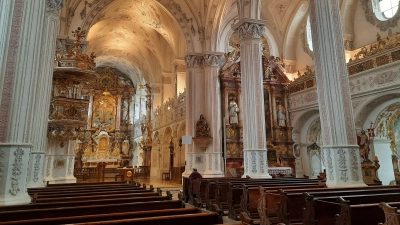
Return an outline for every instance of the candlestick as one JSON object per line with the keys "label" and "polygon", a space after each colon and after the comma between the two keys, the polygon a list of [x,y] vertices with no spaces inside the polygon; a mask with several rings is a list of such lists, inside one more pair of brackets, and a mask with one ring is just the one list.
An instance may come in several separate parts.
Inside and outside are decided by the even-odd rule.
{"label": "candlestick", "polygon": [[375,156],[374,159],[374,161],[378,161],[378,156]]}

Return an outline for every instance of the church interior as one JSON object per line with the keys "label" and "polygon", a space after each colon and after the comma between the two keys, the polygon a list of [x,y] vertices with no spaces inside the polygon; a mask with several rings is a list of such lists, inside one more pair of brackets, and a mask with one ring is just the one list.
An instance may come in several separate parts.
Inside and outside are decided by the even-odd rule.
{"label": "church interior", "polygon": [[[195,224],[388,224],[400,224],[400,194],[400,63],[399,0],[84,0],[1,0],[0,8],[0,224],[50,224],[67,223],[186,224],[188,219]],[[72,207],[51,217],[45,213],[59,207]],[[86,200],[89,216],[83,218],[78,210]],[[190,179],[192,171],[198,171],[202,178]],[[109,204],[103,209],[95,208],[95,204]],[[128,204],[117,209],[111,204]],[[20,210],[24,210],[26,216],[19,218]]]}

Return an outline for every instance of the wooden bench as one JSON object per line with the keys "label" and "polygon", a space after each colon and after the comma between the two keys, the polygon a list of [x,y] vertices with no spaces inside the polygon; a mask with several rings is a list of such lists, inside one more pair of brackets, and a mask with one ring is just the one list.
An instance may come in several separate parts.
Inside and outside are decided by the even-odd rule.
{"label": "wooden bench", "polygon": [[390,203],[390,204],[381,202],[383,203],[379,203],[379,206],[383,211],[385,215],[385,222],[383,223],[379,223],[379,225],[400,225],[400,215],[397,207],[400,207],[398,204],[396,204]]}
{"label": "wooden bench", "polygon": [[50,191],[50,192],[43,191],[33,192],[28,192],[31,196],[35,194],[39,195],[40,196],[47,196],[52,195],[52,196],[56,195],[61,196],[75,196],[75,194],[88,195],[96,195],[103,192],[114,191],[118,191],[119,193],[124,192],[147,192],[145,191],[151,192],[155,190],[152,186],[150,189],[146,189],[145,185],[143,188],[135,187],[121,187],[117,188],[93,189],[71,190]]}
{"label": "wooden bench", "polygon": [[35,194],[34,199],[33,197],[32,202],[33,204],[40,203],[51,203],[64,202],[81,201],[85,201],[101,199],[105,197],[109,198],[110,199],[131,198],[138,197],[144,197],[161,196],[161,189],[159,193],[153,192],[149,192],[129,193],[125,193],[111,194],[108,192],[106,192],[106,197],[104,194],[98,195],[81,196],[55,197],[39,197]]}
{"label": "wooden bench", "polygon": [[[56,187],[54,188],[63,187],[70,187],[87,186],[104,186],[117,185],[126,184],[123,182],[89,182],[87,183],[66,183],[52,184],[48,183],[46,188],[51,188]],[[30,188],[33,189],[37,189],[35,188]]]}
{"label": "wooden bench", "polygon": [[[302,221],[303,219],[302,209],[305,208],[305,202],[303,193],[306,192],[317,197],[343,196],[352,195],[358,192],[359,194],[366,193],[373,194],[382,192],[393,193],[398,192],[400,187],[392,186],[371,186],[369,187],[354,187],[344,188],[322,189],[293,189],[279,190],[279,197],[277,201],[276,197],[276,193],[273,193],[267,190],[261,191],[268,199],[268,206],[267,208],[260,206],[261,210],[267,212],[272,211],[269,207],[273,204],[277,205],[277,214],[279,218],[280,222],[287,224]],[[275,200],[269,197],[275,196]]]}
{"label": "wooden bench", "polygon": [[66,217],[48,218],[25,220],[13,221],[9,221],[4,223],[0,222],[0,224],[7,224],[11,225],[14,224],[24,224],[28,225],[33,224],[47,225],[60,224],[84,223],[100,221],[120,220],[125,219],[131,219],[163,216],[182,215],[199,213],[199,210],[195,208],[178,208],[174,209],[166,209],[160,210],[140,211],[131,212],[113,213],[102,214],[90,215],[74,216]]}
{"label": "wooden bench", "polygon": [[[195,214],[180,215],[168,216],[164,216],[144,218],[122,220],[108,221],[93,222],[83,223],[87,225],[94,224],[130,224],[128,225],[134,224],[143,225],[141,224],[152,225],[158,225],[162,224],[169,225],[186,225],[189,223],[192,225],[206,225],[223,224],[219,220],[218,214],[214,213],[199,213]],[[80,223],[75,224],[79,225]]]}
{"label": "wooden bench", "polygon": [[32,209],[18,210],[13,210],[12,206],[6,206],[0,207],[0,217],[2,222],[15,221],[22,220],[28,220],[48,218],[69,217],[75,216],[90,215],[131,212],[139,211],[162,210],[169,209],[184,208],[184,204],[178,200],[166,200],[164,201],[157,201],[125,203],[120,203],[97,205],[81,205],[69,207],[41,208],[34,208],[41,204],[35,204]]}
{"label": "wooden bench", "polygon": [[306,205],[303,222],[305,224],[310,224],[316,221],[320,224],[347,224],[345,225],[358,224],[362,225],[371,224],[377,224],[385,219],[383,211],[379,207],[379,202],[394,202],[397,204],[400,200],[400,193],[389,193],[361,195],[354,195],[339,197],[316,197],[305,193],[306,201]]}
{"label": "wooden bench", "polygon": [[[277,208],[276,204],[279,199],[279,195],[277,193],[278,190],[287,190],[303,188],[307,190],[308,189],[326,189],[326,185],[320,182],[319,184],[301,183],[294,184],[292,183],[282,183],[281,186],[269,186],[271,185],[255,187],[253,186],[242,185],[241,193],[235,195],[240,195],[240,206],[239,210],[235,208],[235,211],[229,213],[236,218],[239,216],[241,221],[246,224],[253,224],[256,220],[260,220],[263,225],[268,222],[278,222],[277,213]],[[265,195],[265,192],[275,193],[275,195]],[[267,208],[269,210],[262,211]]]}

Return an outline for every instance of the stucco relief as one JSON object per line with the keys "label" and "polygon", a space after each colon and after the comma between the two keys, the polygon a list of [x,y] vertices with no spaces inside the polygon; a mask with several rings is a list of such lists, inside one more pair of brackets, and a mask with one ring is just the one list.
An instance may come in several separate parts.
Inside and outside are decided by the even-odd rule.
{"label": "stucco relief", "polygon": [[290,95],[289,100],[290,109],[294,109],[302,107],[307,106],[314,104],[318,102],[318,96],[316,92],[316,87],[308,89],[304,92],[297,92],[296,94],[292,94]]}
{"label": "stucco relief", "polygon": [[398,71],[394,71],[390,71],[382,72],[382,73],[366,75],[357,77],[350,77],[350,82],[349,82],[351,94],[357,94],[367,92],[384,87],[387,87],[396,85],[400,84],[399,73]]}

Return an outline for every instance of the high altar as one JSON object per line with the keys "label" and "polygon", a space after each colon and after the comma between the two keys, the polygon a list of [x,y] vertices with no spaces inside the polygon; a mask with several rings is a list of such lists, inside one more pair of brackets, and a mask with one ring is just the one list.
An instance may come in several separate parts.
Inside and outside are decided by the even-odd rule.
{"label": "high altar", "polygon": [[124,74],[118,74],[119,71],[106,67],[104,68],[96,68],[96,72],[101,75],[93,84],[88,87],[89,103],[89,110],[86,130],[82,141],[79,145],[78,151],[82,151],[81,161],[84,167],[95,167],[98,162],[106,162],[108,167],[128,166],[131,164],[132,152],[132,144],[130,138],[132,127],[131,117],[132,109],[132,97],[135,91],[131,82]]}

